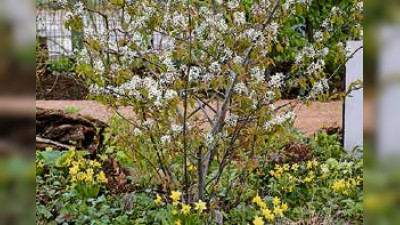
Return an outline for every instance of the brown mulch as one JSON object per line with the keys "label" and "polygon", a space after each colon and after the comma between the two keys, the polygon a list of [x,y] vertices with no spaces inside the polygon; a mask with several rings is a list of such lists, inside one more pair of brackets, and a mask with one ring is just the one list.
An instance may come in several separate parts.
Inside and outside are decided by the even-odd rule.
{"label": "brown mulch", "polygon": [[[299,128],[304,134],[310,136],[323,128],[342,128],[342,115],[343,103],[340,101],[333,101],[335,102],[324,103],[314,102],[310,106],[300,105],[295,108],[297,114],[297,118],[295,122],[295,127]],[[39,107],[47,109],[64,109],[67,107],[74,107],[80,109],[79,114],[86,115],[106,122],[115,112],[105,106],[93,101],[40,101],[40,100],[36,102],[36,107]],[[128,117],[132,117],[132,112],[127,108],[121,108],[118,112]]]}

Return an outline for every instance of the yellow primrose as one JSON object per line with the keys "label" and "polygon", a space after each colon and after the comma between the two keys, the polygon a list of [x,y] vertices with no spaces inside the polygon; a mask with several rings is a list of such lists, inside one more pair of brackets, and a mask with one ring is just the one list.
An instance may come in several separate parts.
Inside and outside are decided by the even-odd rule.
{"label": "yellow primrose", "polygon": [[320,164],[319,163],[315,158],[312,162],[313,166],[316,167]]}
{"label": "yellow primrose", "polygon": [[283,165],[283,170],[285,171],[289,171],[290,169],[290,165],[286,164]]}
{"label": "yellow primrose", "polygon": [[201,213],[203,211],[207,209],[206,204],[207,203],[205,203],[200,200],[199,201],[199,202],[195,204],[195,209]]}
{"label": "yellow primrose", "polygon": [[300,166],[296,163],[292,165],[291,168],[293,171],[297,171],[299,167]]}
{"label": "yellow primrose", "polygon": [[172,191],[170,197],[173,201],[179,201],[181,197],[182,193],[178,191]]}
{"label": "yellow primrose", "polygon": [[102,170],[97,176],[97,180],[102,183],[108,183],[108,179],[106,177],[104,172]]}
{"label": "yellow primrose", "polygon": [[274,207],[273,213],[274,211],[275,216],[283,217],[283,210],[279,207]]}
{"label": "yellow primrose", "polygon": [[275,206],[280,204],[281,202],[281,201],[278,197],[274,197],[273,202],[273,203]]}
{"label": "yellow primrose", "polygon": [[256,216],[254,219],[253,224],[256,225],[264,225],[265,224],[262,217]]}
{"label": "yellow primrose", "polygon": [[311,176],[306,177],[304,180],[306,183],[309,183],[313,181],[313,177]]}
{"label": "yellow primrose", "polygon": [[182,204],[182,209],[181,210],[184,215],[188,214],[190,212],[191,208],[191,206],[190,205]]}
{"label": "yellow primrose", "polygon": [[176,225],[182,225],[181,220],[177,220],[175,224]]}
{"label": "yellow primrose", "polygon": [[171,211],[172,215],[177,215],[178,214],[178,210],[174,209]]}
{"label": "yellow primrose", "polygon": [[282,211],[286,211],[288,208],[288,207],[287,203],[283,203],[281,206]]}
{"label": "yellow primrose", "polygon": [[265,209],[261,211],[263,212],[262,213],[265,218],[269,220],[271,220],[271,216],[273,216],[273,215],[270,209]]}
{"label": "yellow primrose", "polygon": [[74,166],[69,169],[69,173],[71,176],[75,176],[79,171],[79,168],[76,166]]}
{"label": "yellow primrose", "polygon": [[253,198],[252,203],[256,203],[260,208],[266,208],[266,204],[261,198],[258,194],[257,196]]}
{"label": "yellow primrose", "polygon": [[77,176],[78,181],[82,181],[86,179],[86,174],[84,173],[78,173]]}
{"label": "yellow primrose", "polygon": [[154,201],[156,204],[161,204],[162,203],[162,199],[160,195],[158,193]]}
{"label": "yellow primrose", "polygon": [[43,163],[39,161],[38,163],[37,161],[37,168],[44,168],[44,167]]}

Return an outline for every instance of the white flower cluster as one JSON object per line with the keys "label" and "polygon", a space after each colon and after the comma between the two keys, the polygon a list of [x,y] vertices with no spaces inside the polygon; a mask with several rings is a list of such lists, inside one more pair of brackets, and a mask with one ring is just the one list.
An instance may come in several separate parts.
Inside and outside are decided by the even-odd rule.
{"label": "white flower cluster", "polygon": [[251,77],[258,82],[262,82],[265,81],[265,69],[260,67],[254,67],[256,68],[252,68],[250,72]]}
{"label": "white flower cluster", "polygon": [[326,91],[324,90],[329,90],[329,84],[328,79],[324,78],[319,81],[315,82],[313,87],[311,91],[311,96],[320,95],[324,93]]}
{"label": "white flower cluster", "polygon": [[128,97],[133,97],[137,99],[142,99],[144,96],[142,91],[146,91],[148,94],[146,99],[154,101],[154,106],[159,107],[163,106],[166,102],[175,99],[179,94],[174,90],[161,87],[157,81],[150,77],[143,78],[143,79],[136,75],[135,74],[130,81],[125,83],[120,86],[116,87],[110,85],[105,88],[100,88],[96,85],[92,85],[90,89],[93,94],[98,95],[110,94],[119,97],[123,96]]}
{"label": "white flower cluster", "polygon": [[286,123],[291,122],[295,119],[296,115],[294,112],[290,111],[282,115],[279,115],[273,119],[269,121],[264,124],[264,128],[267,130],[269,130],[274,127],[279,126],[280,126]]}
{"label": "white flower cluster", "polygon": [[272,88],[278,89],[282,87],[284,81],[284,77],[283,73],[276,73],[275,75],[271,76],[270,81],[268,83],[269,87]]}

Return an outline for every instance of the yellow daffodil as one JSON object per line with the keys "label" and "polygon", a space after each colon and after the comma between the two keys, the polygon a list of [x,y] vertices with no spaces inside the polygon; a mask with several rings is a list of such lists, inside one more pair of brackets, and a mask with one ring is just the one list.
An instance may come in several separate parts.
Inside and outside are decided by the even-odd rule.
{"label": "yellow daffodil", "polygon": [[161,204],[162,203],[162,199],[160,195],[158,193],[156,197],[154,200],[155,203],[157,204]]}
{"label": "yellow daffodil", "polygon": [[190,212],[191,208],[191,206],[190,205],[182,204],[182,209],[181,210],[184,215],[188,214]]}
{"label": "yellow daffodil", "polygon": [[278,197],[274,197],[273,202],[274,206],[280,205],[281,201]]}
{"label": "yellow daffodil", "polygon": [[170,197],[173,201],[179,201],[181,197],[182,193],[178,191],[172,191]]}
{"label": "yellow daffodil", "polygon": [[195,209],[201,213],[202,212],[207,209],[206,204],[207,203],[205,203],[200,200],[199,201],[199,202],[195,204]]}
{"label": "yellow daffodil", "polygon": [[253,224],[256,225],[264,225],[265,224],[263,218],[258,216],[257,215],[254,219]]}

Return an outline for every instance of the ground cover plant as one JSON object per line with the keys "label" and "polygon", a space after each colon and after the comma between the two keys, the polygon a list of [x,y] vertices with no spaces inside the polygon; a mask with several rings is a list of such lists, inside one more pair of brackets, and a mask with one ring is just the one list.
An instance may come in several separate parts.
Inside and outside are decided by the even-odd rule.
{"label": "ground cover plant", "polygon": [[[52,150],[37,152],[37,218],[44,223],[111,224],[251,224],[260,225],[270,223],[285,224],[303,222],[332,224],[338,222],[362,223],[362,161],[341,149],[338,136],[321,133],[313,138],[306,138],[292,128],[296,116],[293,110],[295,105],[317,100],[325,101],[346,95],[330,87],[350,55],[360,49],[348,50],[343,43],[347,38],[361,38],[362,3],[355,1],[328,1],[324,4],[314,1],[139,1],[109,0],[99,10],[82,1],[73,2],[60,1],[60,7],[71,10],[67,17],[66,26],[83,34],[83,48],[77,49],[75,72],[87,81],[93,98],[116,109],[121,106],[130,106],[136,118],[117,117],[110,121],[110,128],[104,139],[104,147],[98,154],[92,155],[72,149],[66,153]],[[295,89],[295,101],[282,102],[282,96]],[[107,30],[99,29],[94,21],[99,18],[107,24]],[[289,67],[281,66],[290,61]]]}

